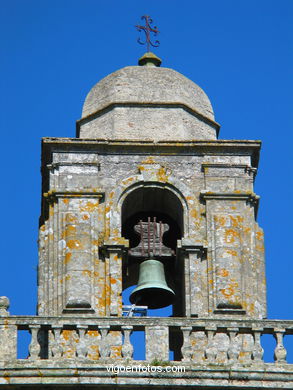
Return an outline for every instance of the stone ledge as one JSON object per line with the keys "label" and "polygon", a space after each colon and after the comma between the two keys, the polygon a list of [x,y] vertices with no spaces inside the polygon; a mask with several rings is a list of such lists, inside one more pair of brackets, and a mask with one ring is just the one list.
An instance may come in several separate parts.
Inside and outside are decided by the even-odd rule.
{"label": "stone ledge", "polygon": [[148,326],[155,326],[159,324],[163,326],[192,326],[196,328],[203,328],[213,326],[217,328],[225,328],[238,327],[239,329],[266,330],[267,333],[272,333],[278,329],[286,329],[287,334],[293,334],[293,320],[281,320],[265,319],[265,320],[249,318],[235,318],[235,316],[228,317],[224,319],[199,318],[187,317],[145,317],[141,318],[137,317],[102,317],[82,315],[82,318],[79,314],[68,316],[32,316],[26,315],[22,316],[14,315],[0,317],[0,325],[16,325],[23,330],[28,325],[41,325],[45,326],[58,325],[65,326],[74,324],[92,326],[97,326],[108,325],[114,327],[119,327],[122,325],[127,325],[135,327]]}
{"label": "stone ledge", "polygon": [[[293,383],[293,365],[284,364],[277,366],[269,363],[249,365],[245,367],[237,365],[229,366],[205,364],[199,365],[186,365],[186,373],[148,372],[121,373],[117,375],[107,369],[111,364],[127,366],[134,365],[142,365],[147,370],[148,365],[143,365],[138,361],[125,362],[111,361],[100,364],[76,361],[65,361],[61,362],[45,361],[31,362],[24,360],[13,364],[1,365],[0,370],[0,387],[8,385],[10,389],[17,385],[32,385],[36,386],[51,385],[58,385],[66,384],[70,389],[70,385],[99,385],[99,389],[103,389],[103,387],[120,388],[127,384],[128,387],[144,386],[144,388],[157,388],[161,386],[170,386],[177,389],[194,386],[216,386],[216,388],[226,388],[224,387],[247,389],[259,388],[266,389],[292,389]],[[185,365],[180,362],[174,362],[171,366],[178,365]]]}
{"label": "stone ledge", "polygon": [[104,190],[100,189],[99,191],[86,191],[88,190],[80,191],[58,191],[52,190],[43,194],[43,197],[49,201],[50,202],[54,202],[59,198],[81,198],[79,199],[86,198],[91,198],[89,199],[96,198],[103,199],[105,194]]}
{"label": "stone ledge", "polygon": [[72,143],[84,145],[88,144],[105,145],[103,144],[110,145],[151,145],[156,144],[164,146],[174,145],[175,146],[187,146],[191,147],[198,146],[217,146],[221,145],[226,146],[239,146],[246,147],[248,146],[260,148],[261,144],[261,140],[220,140],[222,139],[214,140],[192,140],[184,141],[180,140],[170,141],[160,141],[144,140],[136,139],[138,140],[118,139],[114,140],[104,139],[96,138],[98,139],[84,138],[73,138],[51,137],[42,137],[42,144],[57,144]]}
{"label": "stone ledge", "polygon": [[57,152],[58,150],[74,152],[89,150],[99,153],[109,154],[118,152],[121,154],[141,154],[170,155],[186,153],[190,155],[195,155],[197,154],[202,156],[212,154],[222,154],[224,149],[229,147],[229,153],[238,153],[251,156],[252,161],[252,165],[255,169],[258,166],[259,156],[261,145],[261,141],[257,140],[213,140],[209,141],[205,140],[175,141],[157,141],[157,142],[145,140],[145,141],[139,139],[135,140],[122,139],[112,140],[105,139],[65,138],[46,137],[42,139],[43,159],[43,166],[47,164],[51,159],[52,152]]}

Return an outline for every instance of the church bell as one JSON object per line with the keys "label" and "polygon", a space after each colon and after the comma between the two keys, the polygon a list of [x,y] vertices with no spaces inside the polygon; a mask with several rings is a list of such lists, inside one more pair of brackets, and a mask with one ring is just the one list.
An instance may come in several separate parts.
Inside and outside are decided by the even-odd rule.
{"label": "church bell", "polygon": [[174,291],[170,288],[168,286],[166,282],[163,263],[157,260],[149,259],[144,261],[140,264],[138,285],[131,294],[129,299],[132,304],[136,304],[144,306],[148,306],[149,309],[156,309],[168,306],[173,303],[175,296]]}

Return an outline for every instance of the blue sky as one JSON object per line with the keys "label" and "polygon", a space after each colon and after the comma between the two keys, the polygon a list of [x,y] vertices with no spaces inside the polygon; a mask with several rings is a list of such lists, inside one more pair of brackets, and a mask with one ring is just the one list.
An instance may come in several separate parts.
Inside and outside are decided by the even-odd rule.
{"label": "blue sky", "polygon": [[160,32],[160,47],[154,51],[163,61],[162,66],[171,67],[187,76],[204,89],[213,104],[217,122],[221,124],[220,139],[261,139],[263,143],[255,191],[261,198],[258,220],[265,232],[267,281],[268,289],[268,318],[292,319],[293,271],[291,256],[292,230],[292,67],[292,30],[293,2],[284,0],[220,0],[199,1],[195,0],[102,1],[97,0],[1,0],[0,47],[1,55],[0,70],[1,110],[0,123],[2,139],[1,164],[2,201],[0,294],[10,297],[12,314],[34,314],[36,303],[37,234],[40,211],[40,137],[75,137],[75,120],[80,119],[83,100],[91,87],[104,76],[124,66],[135,65],[145,49],[136,42],[139,35],[134,26],[140,22],[140,17],[145,14],[151,15]]}

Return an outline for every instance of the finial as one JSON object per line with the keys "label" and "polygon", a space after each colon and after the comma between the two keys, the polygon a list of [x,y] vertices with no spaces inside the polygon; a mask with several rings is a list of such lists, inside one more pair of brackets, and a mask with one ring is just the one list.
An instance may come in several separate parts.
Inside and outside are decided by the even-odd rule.
{"label": "finial", "polygon": [[153,29],[150,25],[154,22],[153,21],[148,15],[145,15],[141,17],[142,20],[145,19],[146,26],[137,25],[135,26],[139,32],[144,31],[146,35],[146,39],[145,42],[142,42],[139,37],[137,41],[137,42],[143,45],[146,44],[147,46],[147,52],[150,52],[150,46],[154,47],[158,47],[160,43],[157,39],[153,44],[151,41],[150,33],[153,32],[156,37],[159,32],[156,26],[153,27]]}
{"label": "finial", "polygon": [[141,66],[153,66],[160,67],[162,60],[153,53],[151,52],[147,52],[138,60],[138,64]]}
{"label": "finial", "polygon": [[1,296],[0,299],[0,317],[4,316],[8,316],[9,314],[10,313],[6,310],[8,309],[10,304],[9,299],[5,296]]}

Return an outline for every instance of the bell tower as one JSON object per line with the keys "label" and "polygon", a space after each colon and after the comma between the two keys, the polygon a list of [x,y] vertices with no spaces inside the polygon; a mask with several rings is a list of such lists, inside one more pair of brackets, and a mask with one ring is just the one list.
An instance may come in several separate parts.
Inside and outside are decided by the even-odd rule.
{"label": "bell tower", "polygon": [[148,53],[140,61],[141,66],[126,67],[108,76],[94,86],[86,97],[81,118],[77,123],[77,139],[71,141],[60,139],[43,139],[43,209],[40,232],[39,315],[86,314],[96,316],[122,316],[122,289],[137,285],[130,297],[131,303],[156,308],[173,304],[173,315],[185,317],[211,317],[226,316],[264,318],[266,314],[263,244],[263,234],[256,221],[258,197],[252,190],[257,167],[260,141],[218,141],[219,125],[215,122],[212,106],[206,94],[195,84],[174,70],[158,67],[161,61]]}
{"label": "bell tower", "polygon": [[[182,390],[186,388],[210,389],[293,389],[293,367],[286,362],[286,351],[283,341],[284,336],[293,334],[293,321],[266,320],[266,292],[263,231],[257,223],[258,197],[254,191],[254,181],[257,171],[261,142],[252,140],[222,140],[218,138],[220,127],[215,120],[212,106],[206,94],[198,85],[174,70],[160,67],[161,60],[148,51],[139,61],[139,66],[128,66],[109,75],[92,87],[85,99],[81,116],[76,125],[76,138],[44,138],[42,142],[42,204],[39,235],[38,308],[36,316],[9,316],[9,298],[0,297],[0,387],[20,390],[27,386],[37,389],[85,389],[95,387],[101,389],[164,389]],[[17,358],[17,336],[25,330],[32,335],[25,360]],[[276,341],[273,351],[275,363],[265,363],[261,335],[272,335]],[[156,316],[156,309],[172,306],[172,316]],[[144,340],[138,344],[132,334],[143,332]],[[130,304],[123,301],[123,292],[130,291]],[[144,360],[138,360],[136,351],[145,351]],[[119,366],[120,372],[113,370]]]}

